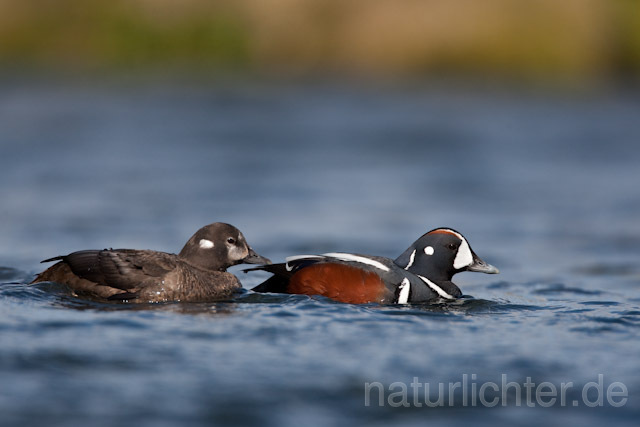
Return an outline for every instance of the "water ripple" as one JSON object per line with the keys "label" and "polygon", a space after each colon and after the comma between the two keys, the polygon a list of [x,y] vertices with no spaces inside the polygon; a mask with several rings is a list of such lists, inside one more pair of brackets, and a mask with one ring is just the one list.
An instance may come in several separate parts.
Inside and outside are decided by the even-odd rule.
{"label": "water ripple", "polygon": [[554,284],[548,285],[541,289],[537,289],[532,292],[533,294],[544,295],[566,294],[585,295],[601,295],[602,291],[584,289],[575,287],[570,287],[566,285],[561,283]]}

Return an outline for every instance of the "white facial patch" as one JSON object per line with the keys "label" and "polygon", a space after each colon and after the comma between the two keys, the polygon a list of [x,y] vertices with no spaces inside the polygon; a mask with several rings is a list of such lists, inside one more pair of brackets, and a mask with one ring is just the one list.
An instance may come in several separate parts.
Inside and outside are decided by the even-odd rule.
{"label": "white facial patch", "polygon": [[409,261],[406,267],[405,266],[405,270],[407,270],[413,265],[415,258],[416,250],[415,250],[411,253]]}
{"label": "white facial patch", "polygon": [[449,294],[441,288],[431,281],[423,276],[417,275],[425,284],[440,296],[447,299],[456,299],[451,295]]}
{"label": "white facial patch", "polygon": [[454,269],[460,269],[468,266],[473,263],[473,256],[471,252],[470,248],[465,238],[461,238],[462,242],[455,257],[453,265]]}
{"label": "white facial patch", "polygon": [[335,258],[344,261],[352,261],[361,263],[369,265],[375,267],[384,271],[390,271],[388,267],[383,264],[379,262],[365,257],[352,254],[344,253],[325,253],[324,256]]}
{"label": "white facial patch", "polygon": [[199,242],[199,247],[203,249],[210,249],[214,247],[214,243],[211,241],[207,239],[201,239]]}
{"label": "white facial patch", "polygon": [[399,287],[399,294],[397,302],[399,304],[407,304],[408,302],[410,291],[410,283],[408,279],[409,278],[404,278],[401,283]]}
{"label": "white facial patch", "polygon": [[249,252],[248,251],[245,247],[240,247],[233,245],[235,246],[232,246],[228,247],[228,251],[229,259],[234,260],[242,260],[247,257]]}
{"label": "white facial patch", "polygon": [[430,256],[434,254],[434,248],[432,246],[428,246],[424,248],[424,251],[426,255]]}

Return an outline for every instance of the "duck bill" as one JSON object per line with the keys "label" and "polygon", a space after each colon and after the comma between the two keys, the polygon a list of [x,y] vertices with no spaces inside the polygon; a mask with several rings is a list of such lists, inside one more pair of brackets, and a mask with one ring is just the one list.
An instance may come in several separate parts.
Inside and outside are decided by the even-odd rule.
{"label": "duck bill", "polygon": [[243,259],[241,263],[250,264],[272,264],[272,263],[269,259],[257,254],[252,248],[249,248],[249,252],[248,256]]}
{"label": "duck bill", "polygon": [[478,257],[474,254],[473,260],[474,262],[465,269],[468,271],[475,272],[479,272],[487,274],[498,274],[499,272],[498,268],[487,263]]}

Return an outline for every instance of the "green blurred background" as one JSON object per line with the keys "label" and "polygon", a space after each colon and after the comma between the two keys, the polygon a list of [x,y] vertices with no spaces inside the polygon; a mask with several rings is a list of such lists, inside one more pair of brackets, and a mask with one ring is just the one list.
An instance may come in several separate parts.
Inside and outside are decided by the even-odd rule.
{"label": "green blurred background", "polygon": [[339,75],[380,78],[418,78],[447,76],[480,77],[575,84],[636,79],[640,70],[640,0],[439,0],[236,0],[232,1],[176,0],[0,0],[0,64],[4,70],[38,70],[82,73],[103,72],[192,71],[212,76],[240,73],[254,75],[297,76]]}

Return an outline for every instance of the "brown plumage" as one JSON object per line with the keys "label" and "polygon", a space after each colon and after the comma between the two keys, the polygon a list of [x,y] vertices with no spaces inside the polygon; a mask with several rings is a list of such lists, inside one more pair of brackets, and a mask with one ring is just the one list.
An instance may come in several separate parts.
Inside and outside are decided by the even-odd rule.
{"label": "brown plumage", "polygon": [[178,255],[155,251],[124,249],[86,250],[48,259],[42,262],[60,261],[38,275],[32,283],[45,282],[54,282],[66,284],[79,296],[97,297],[112,300],[124,300],[136,302],[189,301],[209,301],[227,298],[242,287],[239,280],[225,269],[231,266],[242,263],[269,263],[270,261],[254,252],[238,229],[228,224],[214,223],[201,228],[189,240]]}
{"label": "brown plumage", "polygon": [[288,282],[287,293],[314,295],[322,295],[338,301],[357,304],[375,302],[383,303],[393,301],[394,294],[385,285],[380,276],[372,272],[348,265],[335,263],[321,263],[308,266],[294,274]]}

